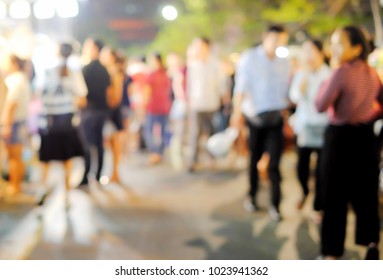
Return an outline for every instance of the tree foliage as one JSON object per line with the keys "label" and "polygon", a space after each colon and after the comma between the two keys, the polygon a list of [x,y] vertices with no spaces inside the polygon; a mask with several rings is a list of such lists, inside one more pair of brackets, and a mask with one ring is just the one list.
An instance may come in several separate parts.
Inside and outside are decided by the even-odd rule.
{"label": "tree foliage", "polygon": [[163,23],[154,42],[150,45],[149,50],[164,51],[175,51],[183,54],[194,37],[201,36],[206,36],[221,45],[221,51],[227,51],[240,50],[252,44],[260,41],[263,30],[271,23],[279,23],[284,24],[294,33],[300,31],[316,36],[323,36],[329,33],[337,26],[353,22],[359,24],[371,20],[369,7],[361,0],[256,0],[182,0],[183,11],[175,22]]}

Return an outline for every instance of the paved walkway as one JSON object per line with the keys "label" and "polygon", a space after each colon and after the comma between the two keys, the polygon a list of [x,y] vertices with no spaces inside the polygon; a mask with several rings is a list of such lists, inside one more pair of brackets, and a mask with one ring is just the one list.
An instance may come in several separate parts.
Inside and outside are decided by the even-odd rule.
{"label": "paved walkway", "polygon": [[[280,209],[285,219],[280,224],[270,220],[266,211],[254,214],[246,213],[241,206],[247,187],[246,171],[241,170],[232,170],[223,164],[214,171],[203,171],[192,175],[172,170],[168,164],[154,167],[148,167],[146,155],[134,155],[122,164],[120,171],[126,186],[111,184],[104,186],[92,185],[90,195],[74,189],[70,197],[72,208],[66,213],[64,207],[63,186],[59,185],[41,210],[37,208],[31,203],[0,203],[0,259],[7,259],[257,259],[314,259],[318,256],[319,240],[318,226],[311,220],[310,202],[301,213],[296,210],[295,206],[300,196],[300,190],[295,177],[295,154],[288,153],[283,156],[283,202]],[[361,259],[364,249],[353,245],[354,216],[350,214],[345,259]],[[260,205],[266,208],[269,204],[269,183],[262,183],[259,198]],[[52,172],[52,181],[62,181],[61,169],[57,165]],[[77,180],[81,171],[81,162],[75,164],[73,177]],[[111,165],[108,157],[106,167]],[[106,168],[105,172],[109,175],[110,171]]]}

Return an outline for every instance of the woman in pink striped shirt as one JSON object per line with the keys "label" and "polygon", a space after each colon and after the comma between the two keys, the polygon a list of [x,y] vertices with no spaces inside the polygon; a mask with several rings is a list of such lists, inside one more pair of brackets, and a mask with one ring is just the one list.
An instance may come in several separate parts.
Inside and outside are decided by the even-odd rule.
{"label": "woman in pink striped shirt", "polygon": [[356,244],[368,246],[366,259],[379,259],[378,247],[380,224],[378,213],[378,159],[377,140],[373,132],[372,121],[377,103],[383,104],[383,88],[376,72],[366,64],[366,60],[370,51],[364,35],[358,27],[348,26],[335,31],[331,38],[332,64],[337,66],[328,80],[322,86],[316,101],[316,106],[319,112],[329,111],[330,125],[326,130],[321,171],[323,182],[323,189],[324,215],[321,236],[321,252],[325,259],[336,259],[343,256],[348,207],[350,202],[357,217],[356,235]]}

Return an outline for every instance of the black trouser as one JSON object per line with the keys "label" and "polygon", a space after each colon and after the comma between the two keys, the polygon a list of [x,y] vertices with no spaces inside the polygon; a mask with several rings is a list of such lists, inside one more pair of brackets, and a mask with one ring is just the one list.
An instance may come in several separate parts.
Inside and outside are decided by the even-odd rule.
{"label": "black trouser", "polygon": [[99,180],[101,176],[101,172],[102,170],[104,157],[103,136],[103,130],[104,124],[109,115],[107,111],[84,111],[81,115],[81,125],[80,125],[83,143],[84,149],[85,169],[83,178],[83,182],[87,181],[91,168],[91,152],[94,147],[97,154],[97,158],[96,179]]}
{"label": "black trouser", "polygon": [[283,150],[283,124],[273,127],[259,128],[252,124],[251,122],[247,121],[249,129],[250,166],[249,171],[250,186],[249,195],[255,198],[258,189],[259,177],[257,165],[264,152],[268,152],[270,157],[268,169],[268,173],[272,186],[272,204],[278,211],[281,198],[281,192],[280,187],[281,177],[279,165]]}
{"label": "black trouser", "polygon": [[320,168],[321,154],[321,149],[316,148],[302,147],[298,147],[298,156],[297,171],[298,177],[305,197],[309,194],[309,189],[308,185],[310,174],[310,160],[312,152],[317,154],[317,159],[315,173],[315,187],[314,206],[314,210],[318,211],[322,210],[322,205],[321,200],[322,192],[321,181],[319,172]]}
{"label": "black trouser", "polygon": [[325,142],[322,154],[321,171],[320,169],[323,186],[324,196],[323,204],[324,214],[321,235],[321,246],[322,254],[328,256],[343,256],[348,206],[350,202],[356,215],[356,243],[360,245],[367,245],[373,242],[379,243],[379,237],[380,225],[378,213],[378,175],[379,177],[377,139],[373,132],[372,125],[344,125],[342,126],[329,126],[326,131],[325,136]]}
{"label": "black trouser", "polygon": [[214,132],[213,124],[213,120],[214,112],[190,112],[190,128],[189,132],[190,134],[191,156],[191,160],[190,165],[194,165],[198,161],[199,149],[199,140],[204,131],[210,137]]}

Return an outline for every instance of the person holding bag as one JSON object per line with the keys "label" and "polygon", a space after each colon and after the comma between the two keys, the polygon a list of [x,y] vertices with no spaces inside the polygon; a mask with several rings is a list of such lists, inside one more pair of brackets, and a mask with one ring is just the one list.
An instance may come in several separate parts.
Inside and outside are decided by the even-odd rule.
{"label": "person holding bag", "polygon": [[373,131],[373,117],[375,113],[375,103],[383,104],[383,87],[375,70],[368,66],[366,61],[369,54],[369,47],[363,33],[357,26],[346,26],[335,31],[331,38],[332,65],[336,67],[329,79],[322,86],[316,100],[316,107],[319,112],[329,112],[330,124],[326,130],[322,158],[320,174],[323,188],[323,207],[324,213],[321,232],[321,252],[324,258],[331,260],[339,258],[343,255],[347,221],[348,205],[350,202],[356,215],[356,244],[368,246],[365,259],[379,259],[378,245],[380,234],[380,222],[378,212],[379,158],[377,139]]}
{"label": "person holding bag", "polygon": [[262,44],[244,52],[238,64],[234,94],[234,110],[231,119],[231,125],[239,128],[242,113],[246,116],[250,137],[249,136],[250,159],[249,174],[250,188],[244,204],[245,211],[253,212],[257,210],[256,198],[259,182],[259,174],[257,169],[257,165],[264,153],[268,152],[270,159],[268,168],[268,172],[272,187],[272,204],[269,210],[269,214],[272,220],[277,221],[281,221],[280,209],[279,209],[281,198],[281,176],[279,167],[284,145],[283,126],[284,120],[283,115],[283,111],[288,108],[289,64],[287,58],[280,58],[276,56],[276,52],[277,48],[287,44],[288,40],[288,34],[285,28],[279,25],[272,25],[264,35]]}

